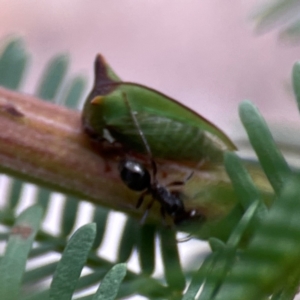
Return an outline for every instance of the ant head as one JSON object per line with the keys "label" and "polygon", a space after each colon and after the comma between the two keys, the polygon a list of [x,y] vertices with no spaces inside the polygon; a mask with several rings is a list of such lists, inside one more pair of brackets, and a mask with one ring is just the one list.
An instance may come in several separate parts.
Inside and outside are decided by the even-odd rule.
{"label": "ant head", "polygon": [[122,180],[127,186],[129,188],[132,190],[137,191],[142,191],[148,188],[151,184],[151,177],[149,171],[141,164],[137,162],[132,160],[126,159],[127,160],[122,160],[119,164],[119,168],[120,176]]}

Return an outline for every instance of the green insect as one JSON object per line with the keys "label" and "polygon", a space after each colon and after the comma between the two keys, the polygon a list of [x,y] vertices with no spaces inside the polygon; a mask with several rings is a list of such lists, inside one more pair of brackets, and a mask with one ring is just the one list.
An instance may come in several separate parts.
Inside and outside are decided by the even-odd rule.
{"label": "green insect", "polygon": [[159,92],[145,86],[133,83],[121,81],[113,72],[107,64],[102,56],[98,55],[95,62],[95,81],[94,86],[85,103],[82,118],[84,131],[97,140],[103,149],[118,150],[127,153],[147,154],[144,143],[130,114],[131,109],[150,148],[154,160],[167,160],[203,168],[208,165],[222,163],[224,150],[236,150],[235,144],[219,129],[203,117],[180,103]]}

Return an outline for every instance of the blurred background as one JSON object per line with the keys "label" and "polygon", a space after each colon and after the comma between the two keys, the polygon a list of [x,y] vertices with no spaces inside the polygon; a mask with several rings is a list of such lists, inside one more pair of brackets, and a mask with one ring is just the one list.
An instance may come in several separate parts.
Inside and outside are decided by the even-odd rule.
{"label": "blurred background", "polygon": [[[238,104],[245,99],[249,99],[257,105],[269,124],[277,128],[278,133],[282,128],[288,141],[298,139],[289,133],[299,126],[299,118],[290,80],[293,63],[300,58],[300,44],[279,40],[277,31],[257,32],[252,15],[263,2],[256,0],[241,1],[199,0],[174,1],[170,0],[104,0],[100,1],[64,0],[41,1],[23,0],[0,0],[0,40],[16,35],[24,38],[28,50],[32,54],[29,75],[23,85],[23,91],[32,94],[36,91],[38,80],[47,61],[57,53],[70,53],[72,62],[69,74],[82,74],[88,77],[88,91],[92,84],[93,76],[93,63],[96,53],[102,54],[120,77],[127,81],[137,82],[159,90],[190,107],[220,127],[238,144],[243,138],[243,128],[239,125]],[[47,217],[46,228],[54,233],[56,220],[59,219],[59,205],[63,199],[60,194],[52,198],[51,210]],[[110,259],[114,257],[113,245],[121,233],[117,230],[105,240],[105,248],[109,250],[105,255]],[[18,210],[28,206],[34,189],[28,185],[24,192],[24,200]],[[76,227],[86,222],[85,217],[91,208],[88,203],[81,203],[81,217]],[[117,213],[119,222],[117,228],[126,219],[123,215]],[[3,188],[9,180],[2,175],[0,184]],[[135,268],[137,258],[134,256],[131,268]]]}
{"label": "blurred background", "polygon": [[45,62],[53,55],[59,52],[71,53],[72,60],[72,73],[82,73],[88,76],[91,84],[92,76],[92,65],[96,53],[102,53],[121,78],[127,81],[133,81],[144,84],[159,90],[191,107],[225,130],[232,137],[235,133],[238,116],[237,104],[244,99],[250,99],[256,104],[267,119],[278,122],[291,123],[299,120],[290,88],[290,74],[292,65],[300,56],[300,47],[279,41],[277,32],[273,31],[258,35],[255,29],[255,21],[250,17],[264,1],[259,0],[245,1],[233,1],[207,0],[194,0],[180,1],[162,0],[158,1],[148,0],[97,1],[67,0],[38,1],[26,0],[21,1],[7,0],[0,0],[1,9],[0,14],[0,39],[14,33],[23,36],[29,49],[33,54],[29,79],[23,89],[29,93],[33,92]]}

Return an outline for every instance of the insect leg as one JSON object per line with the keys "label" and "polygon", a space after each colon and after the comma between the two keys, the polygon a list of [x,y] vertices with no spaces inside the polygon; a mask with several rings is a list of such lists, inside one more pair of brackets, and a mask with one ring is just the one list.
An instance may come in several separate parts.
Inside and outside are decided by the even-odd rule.
{"label": "insect leg", "polygon": [[151,201],[149,204],[148,204],[143,216],[141,220],[140,219],[140,224],[143,225],[149,214],[149,212],[154,203],[155,199],[153,197]]}
{"label": "insect leg", "polygon": [[187,178],[183,181],[174,181],[167,184],[166,187],[176,186],[180,186],[183,185],[193,176],[194,172],[191,172]]}
{"label": "insect leg", "polygon": [[153,172],[152,176],[153,175],[152,179],[153,177],[154,181],[156,181],[157,167],[156,163],[155,162],[152,158],[151,156],[152,171]]}
{"label": "insect leg", "polygon": [[127,106],[132,119],[141,138],[146,149],[146,151],[151,158],[152,156],[152,155],[150,147],[148,143],[142,130],[141,129],[137,119],[135,113],[132,109],[125,93],[122,93],[124,100]]}
{"label": "insect leg", "polygon": [[[166,211],[164,207],[162,206],[161,205],[160,211],[162,218],[162,225],[167,226],[166,217]],[[174,228],[175,230],[175,227]]]}
{"label": "insect leg", "polygon": [[181,186],[185,184],[185,181],[174,181],[169,183],[165,186],[167,187],[176,186]]}
{"label": "insect leg", "polygon": [[153,179],[157,178],[156,177],[157,169],[156,163],[154,162],[151,150],[146,138],[142,130],[136,117],[136,114],[131,107],[127,97],[126,93],[122,93],[124,100],[128,108],[132,120],[135,125],[139,135],[145,147],[145,149],[150,158],[152,166],[153,174]]}
{"label": "insect leg", "polygon": [[144,198],[148,193],[149,195],[149,191],[147,190],[145,191],[139,196],[136,206],[137,209],[140,207],[143,202]]}

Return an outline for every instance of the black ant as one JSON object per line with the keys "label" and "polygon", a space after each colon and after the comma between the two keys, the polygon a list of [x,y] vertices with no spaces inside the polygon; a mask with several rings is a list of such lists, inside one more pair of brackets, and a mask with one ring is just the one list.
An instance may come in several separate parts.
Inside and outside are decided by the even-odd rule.
{"label": "black ant", "polygon": [[196,212],[193,210],[189,212],[185,211],[184,205],[180,197],[180,193],[177,191],[168,191],[167,186],[181,185],[185,182],[173,182],[166,186],[161,185],[156,178],[156,173],[157,171],[155,162],[152,160],[153,174],[152,181],[149,171],[141,164],[133,160],[127,159],[121,161],[119,165],[120,176],[123,182],[131,189],[135,191],[143,191],[139,197],[136,205],[136,209],[140,207],[146,195],[151,195],[152,199],[148,205],[144,215],[141,220],[142,225],[145,221],[149,212],[155,201],[159,202],[161,206],[161,215],[165,218],[167,214],[173,218],[175,224],[176,224],[185,219],[194,216]]}

